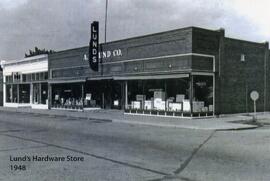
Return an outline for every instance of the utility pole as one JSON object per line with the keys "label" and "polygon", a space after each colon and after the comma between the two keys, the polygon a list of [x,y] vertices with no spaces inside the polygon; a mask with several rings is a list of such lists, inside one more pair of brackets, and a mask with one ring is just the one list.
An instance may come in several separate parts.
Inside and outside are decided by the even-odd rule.
{"label": "utility pole", "polygon": [[[105,13],[105,24],[104,39],[104,43],[108,42],[107,41],[107,23],[108,7],[108,0],[106,0]],[[107,84],[108,84],[107,80],[105,80],[106,84],[105,88],[103,86],[104,91],[103,89],[102,96],[102,106],[104,110],[105,107],[105,90],[107,88]],[[101,48],[101,52],[100,50],[101,54],[101,75],[103,75],[103,59],[102,54],[103,48],[104,47],[100,46]]]}
{"label": "utility pole", "polygon": [[107,14],[108,10],[108,0],[106,0],[106,4],[105,17],[105,44],[107,41],[107,16],[108,12]]}

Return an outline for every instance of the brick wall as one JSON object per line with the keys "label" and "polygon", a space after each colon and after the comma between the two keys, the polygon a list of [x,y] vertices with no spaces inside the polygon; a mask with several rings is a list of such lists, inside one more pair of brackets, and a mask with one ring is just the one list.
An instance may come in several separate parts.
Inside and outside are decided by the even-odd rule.
{"label": "brick wall", "polygon": [[[259,92],[260,96],[259,100],[257,102],[257,111],[264,111],[265,103],[266,100],[264,95],[265,81],[265,73],[268,73],[269,71],[266,66],[267,66],[265,58],[266,49],[265,44],[261,43],[256,43],[245,41],[227,38],[225,38],[224,45],[224,54],[222,60],[222,64],[220,72],[220,105],[220,109],[221,113],[253,112],[253,103],[250,97],[250,93],[253,89]],[[245,55],[245,61],[241,61],[241,54]],[[269,105],[266,105],[266,109],[268,109]],[[266,82],[270,80],[268,79]]]}
{"label": "brick wall", "polygon": [[[49,70],[55,70],[60,68],[59,73],[64,72],[65,76],[71,78],[108,76],[119,75],[126,76],[132,74],[136,75],[151,74],[165,71],[169,72],[194,71],[211,72],[211,61],[207,58],[203,58],[195,56],[174,57],[158,59],[154,59],[135,62],[111,63],[125,60],[165,56],[177,54],[193,53],[206,54],[215,56],[215,109],[217,114],[244,112],[249,112],[253,111],[253,104],[250,99],[249,95],[252,90],[257,90],[261,96],[258,102],[258,111],[270,110],[270,100],[269,83],[270,79],[269,66],[269,45],[264,43],[257,43],[234,39],[225,37],[225,31],[222,29],[216,31],[193,27],[138,37],[101,44],[102,51],[122,49],[122,56],[113,56],[101,59],[105,63],[103,67],[103,74],[92,72],[89,68],[88,62],[83,60],[84,54],[88,54],[88,47],[84,47],[62,51],[49,55]],[[240,62],[241,54],[245,54],[245,62]],[[63,78],[63,74],[56,78]]]}
{"label": "brick wall", "polygon": [[[61,70],[55,71],[57,69],[62,69],[66,72],[62,77],[84,77],[93,77],[119,75],[142,74],[151,72],[176,71],[191,70],[191,57],[175,57],[155,59],[144,61],[117,63],[111,64],[111,62],[116,62],[126,60],[155,57],[173,55],[178,54],[191,53],[192,39],[192,33],[191,28],[185,28],[183,29],[175,30],[149,35],[111,42],[105,44],[101,44],[100,49],[102,51],[111,51],[121,49],[122,53],[122,56],[111,56],[108,58],[105,57],[101,59],[104,62],[102,74],[101,76],[101,72],[96,73],[89,69],[88,62],[83,60],[84,53],[88,55],[88,47],[84,47],[80,48],[62,51],[49,55],[49,69],[61,77]],[[81,70],[78,66],[82,67]]]}

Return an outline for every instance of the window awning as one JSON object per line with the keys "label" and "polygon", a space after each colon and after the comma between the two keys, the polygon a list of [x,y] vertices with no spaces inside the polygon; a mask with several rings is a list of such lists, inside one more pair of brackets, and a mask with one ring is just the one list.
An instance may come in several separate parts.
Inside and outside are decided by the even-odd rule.
{"label": "window awning", "polygon": [[[189,74],[172,74],[168,75],[144,75],[122,76],[104,77],[99,77],[87,78],[88,81],[89,80],[107,80],[111,79],[116,80],[143,80],[160,79],[172,79],[181,78],[185,78],[189,77]],[[48,83],[51,84],[71,83],[85,82],[86,80],[86,79],[71,79],[67,80],[63,79],[57,80],[58,79],[54,80],[48,80]]]}
{"label": "window awning", "polygon": [[87,80],[85,79],[76,79],[72,80],[74,79],[65,80],[61,79],[63,80],[48,80],[49,85],[50,84],[54,84],[69,83],[75,83],[84,82]]}
{"label": "window awning", "polygon": [[189,77],[189,74],[172,74],[170,75],[147,75],[143,76],[145,75],[131,76],[117,76],[112,78],[115,80],[145,80],[150,79],[148,80],[153,79],[170,79],[181,78],[185,78]]}
{"label": "window awning", "polygon": [[91,77],[87,78],[87,80],[109,80],[114,78],[112,77]]}

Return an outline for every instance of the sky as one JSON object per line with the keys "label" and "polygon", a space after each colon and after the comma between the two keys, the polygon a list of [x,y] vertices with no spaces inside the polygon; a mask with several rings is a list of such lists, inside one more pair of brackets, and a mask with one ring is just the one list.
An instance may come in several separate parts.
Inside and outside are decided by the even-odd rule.
{"label": "sky", "polygon": [[[259,42],[270,41],[270,13],[268,13],[270,5],[270,0],[191,0],[108,0],[107,41],[111,41],[170,30],[180,28],[191,26],[198,26],[204,28],[216,30],[220,28],[225,28],[225,36]],[[4,0],[0,0],[0,60],[10,60],[23,58],[25,53],[36,46],[42,49],[51,49],[56,51],[84,46],[88,45],[90,37],[90,23],[96,20],[100,22],[100,42],[104,41],[105,0]]]}

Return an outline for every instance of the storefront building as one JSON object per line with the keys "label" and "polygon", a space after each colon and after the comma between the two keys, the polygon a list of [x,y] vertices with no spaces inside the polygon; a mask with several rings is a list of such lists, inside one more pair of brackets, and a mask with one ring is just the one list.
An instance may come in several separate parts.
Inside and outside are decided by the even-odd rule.
{"label": "storefront building", "polygon": [[211,116],[218,114],[245,112],[252,112],[253,103],[248,96],[253,89],[259,92],[260,98],[257,102],[258,111],[268,111],[270,106],[269,101],[269,50],[268,43],[257,43],[234,39],[225,37],[224,29],[216,30],[210,30],[194,27],[189,27],[170,31],[101,44],[99,49],[100,60],[99,71],[95,72],[90,69],[88,62],[88,47],[84,47],[56,52],[49,55],[49,107],[53,109],[97,109],[101,108],[116,109],[123,109],[128,114],[143,114],[165,116],[195,117],[202,116]]}
{"label": "storefront building", "polygon": [[6,107],[29,107],[41,109],[48,109],[48,85],[47,81],[48,77],[48,55],[39,55],[32,57],[26,58],[19,60],[6,61],[2,62],[3,76],[3,105]]}

